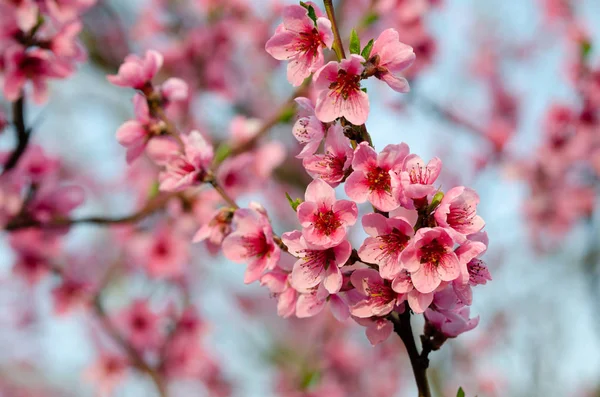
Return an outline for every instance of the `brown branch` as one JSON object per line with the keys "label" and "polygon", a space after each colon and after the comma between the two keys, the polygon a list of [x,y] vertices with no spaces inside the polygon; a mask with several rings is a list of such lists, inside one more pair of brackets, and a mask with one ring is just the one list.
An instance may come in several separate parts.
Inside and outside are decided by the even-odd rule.
{"label": "brown branch", "polygon": [[418,397],[431,397],[431,394],[426,372],[429,365],[427,354],[419,354],[414,338],[410,321],[411,314],[408,306],[406,306],[404,313],[397,315],[395,313],[389,316],[389,318],[393,323],[395,333],[399,335],[404,344],[412,366],[414,376],[418,390]]}
{"label": "brown branch", "polygon": [[[290,96],[277,110],[272,116],[264,120],[258,132],[249,140],[231,149],[229,156],[235,156],[254,149],[259,141],[265,136],[266,136],[271,129],[282,122],[286,115],[295,110],[295,100],[298,96],[304,96],[310,84],[310,80],[308,78],[304,83],[293,92]],[[219,164],[220,163],[215,163],[215,169]]]}
{"label": "brown branch", "polygon": [[17,139],[17,145],[15,149],[11,154],[4,166],[3,175],[15,167],[26,150],[31,136],[31,131],[26,128],[25,121],[25,98],[23,93],[20,98],[12,104],[12,117]]}
{"label": "brown branch", "polygon": [[101,302],[101,292],[97,293],[93,301],[93,307],[95,312],[103,327],[112,339],[124,349],[129,359],[134,367],[142,372],[146,373],[151,379],[155,385],[161,397],[167,397],[168,395],[166,383],[161,374],[147,363],[138,350],[131,345],[120,333],[108,316]]}
{"label": "brown branch", "polygon": [[16,218],[6,225],[5,230],[10,231],[35,227],[52,228],[56,228],[65,227],[77,224],[115,225],[119,224],[136,223],[146,218],[163,208],[168,201],[176,195],[172,194],[164,194],[148,202],[144,208],[137,212],[127,216],[119,217],[104,217],[96,216],[80,218],[58,218],[48,222],[41,222],[30,217]]}
{"label": "brown branch", "polygon": [[338,26],[335,15],[335,12],[332,0],[323,0],[324,6],[328,17],[331,23],[334,36],[333,51],[334,49],[339,62],[346,57]]}

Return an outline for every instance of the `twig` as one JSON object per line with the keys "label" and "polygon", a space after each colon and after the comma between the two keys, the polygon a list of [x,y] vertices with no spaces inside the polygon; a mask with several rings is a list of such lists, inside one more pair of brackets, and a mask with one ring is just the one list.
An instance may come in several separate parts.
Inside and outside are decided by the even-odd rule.
{"label": "twig", "polygon": [[17,141],[17,145],[4,166],[3,175],[15,167],[27,148],[31,133],[27,128],[25,124],[25,98],[23,93],[20,98],[12,104],[12,113],[13,123],[15,128]]}
{"label": "twig", "polygon": [[109,225],[135,223],[140,221],[153,214],[163,208],[168,201],[176,195],[173,194],[166,194],[148,202],[144,208],[137,212],[127,216],[121,217],[102,217],[98,216],[79,218],[58,218],[51,221],[43,223],[37,220],[30,218],[15,218],[5,226],[5,230],[10,231],[35,227],[53,228],[57,228],[69,226],[76,224],[84,224]]}
{"label": "twig", "polygon": [[332,0],[323,0],[325,9],[328,17],[331,23],[334,36],[334,42],[333,47],[339,62],[346,57],[338,26],[336,21],[334,8]]}
{"label": "twig", "polygon": [[418,397],[431,397],[431,394],[427,377],[426,372],[429,365],[429,361],[427,355],[419,354],[414,338],[410,321],[411,314],[408,306],[406,305],[404,313],[399,315],[392,314],[389,318],[393,323],[395,333],[399,335],[405,346],[410,359],[411,364],[418,391]]}

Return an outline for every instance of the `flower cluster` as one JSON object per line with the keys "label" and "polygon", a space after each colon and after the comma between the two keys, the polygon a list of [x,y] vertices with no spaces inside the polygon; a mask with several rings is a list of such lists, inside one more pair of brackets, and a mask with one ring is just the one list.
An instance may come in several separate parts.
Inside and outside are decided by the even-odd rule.
{"label": "flower cluster", "polygon": [[74,72],[76,63],[84,61],[86,57],[83,49],[77,38],[83,26],[79,18],[80,14],[94,4],[96,0],[81,0],[65,2],[53,0],[37,1],[19,1],[1,0],[0,5],[0,52],[3,56],[0,68],[3,78],[3,93],[6,99],[13,101],[19,98],[28,81],[30,81],[33,89],[33,100],[39,104],[45,102],[48,94],[47,83],[49,79],[64,79]]}
{"label": "flower cluster", "polygon": [[[485,263],[480,258],[487,248],[484,220],[477,214],[478,194],[471,189],[461,186],[452,188],[444,194],[436,184],[442,165],[438,158],[425,162],[404,143],[389,145],[378,153],[372,146],[364,125],[369,111],[368,94],[361,89],[361,80],[374,77],[384,81],[395,91],[408,92],[408,82],[398,74],[415,60],[412,48],[400,42],[394,29],[386,30],[361,52],[339,62],[332,61],[318,68],[323,61],[322,49],[330,47],[330,23],[311,5],[285,7],[284,21],[267,45],[267,51],[276,58],[290,60],[288,71],[290,83],[297,85],[312,72],[317,98],[315,106],[309,98],[296,99],[303,111],[293,129],[294,135],[303,147],[298,155],[307,171],[314,179],[307,187],[304,199],[291,202],[301,229],[284,233],[280,239],[275,235],[265,210],[256,204],[246,209],[231,208],[232,217],[223,217],[219,228],[224,255],[232,260],[248,263],[245,279],[247,283],[259,280],[278,298],[278,313],[283,316],[311,317],[321,312],[328,302],[334,316],[341,320],[351,317],[367,328],[367,335],[373,344],[386,340],[392,330],[391,315],[409,309],[416,313],[424,313],[427,320],[426,336],[441,341],[476,327],[479,318],[469,319],[469,306],[472,302],[471,288],[491,279]],[[368,201],[374,210],[363,215],[360,220],[368,236],[358,249],[353,249],[349,232],[359,219],[358,205]],[[341,183],[350,200],[338,199],[333,188]],[[292,263],[285,260],[283,250],[297,259]]]}

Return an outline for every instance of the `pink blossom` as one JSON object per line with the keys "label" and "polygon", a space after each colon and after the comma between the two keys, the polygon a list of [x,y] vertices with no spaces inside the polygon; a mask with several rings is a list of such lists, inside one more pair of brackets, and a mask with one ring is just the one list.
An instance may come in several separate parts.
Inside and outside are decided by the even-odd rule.
{"label": "pink blossom", "polygon": [[67,278],[62,281],[60,285],[52,290],[52,295],[54,303],[54,312],[58,315],[64,315],[79,306],[82,306],[87,303],[91,296],[90,286],[86,283],[81,282],[72,278]]}
{"label": "pink blossom", "polygon": [[161,320],[159,316],[151,310],[147,301],[143,300],[135,300],[130,306],[122,310],[117,317],[116,322],[121,329],[127,339],[135,348],[140,350],[153,349],[160,345],[161,335]]}
{"label": "pink blossom", "polygon": [[193,131],[188,135],[182,135],[181,138],[184,144],[184,153],[179,153],[172,156],[166,165],[166,169],[159,175],[160,185],[160,190],[167,191],[181,191],[191,186],[197,185],[203,182],[210,167],[214,156],[213,148],[198,131]]}
{"label": "pink blossom", "polygon": [[244,279],[244,283],[251,283],[260,279],[261,275],[266,271],[274,269],[279,259],[281,251],[278,245],[274,242],[272,229],[268,218],[263,214],[253,209],[238,209],[235,213],[233,219],[233,223],[235,231],[227,236],[223,241],[222,246],[224,255],[229,259],[236,262],[249,262]]}
{"label": "pink blossom", "polygon": [[68,76],[73,72],[73,68],[53,57],[51,52],[40,48],[26,49],[18,44],[7,49],[4,56],[4,95],[7,100],[11,101],[15,101],[20,97],[27,80],[31,80],[33,87],[33,98],[36,104],[43,104],[47,99],[48,93],[47,80],[51,78],[64,78]]}
{"label": "pink blossom", "polygon": [[341,125],[336,124],[328,130],[325,142],[324,154],[317,154],[303,158],[303,165],[309,174],[314,178],[319,178],[327,182],[333,187],[337,186],[344,178],[351,165],[353,157],[353,151],[349,144],[349,140],[344,134]]}
{"label": "pink blossom", "polygon": [[446,194],[435,212],[434,216],[438,226],[454,230],[463,240],[469,235],[480,231],[485,225],[484,221],[480,216],[476,214],[476,207],[479,202],[479,197],[476,192],[472,189],[461,186],[450,189]]}
{"label": "pink blossom", "polygon": [[374,316],[384,316],[390,313],[396,306],[402,302],[402,296],[395,292],[387,282],[383,280],[377,271],[373,269],[359,269],[352,272],[351,279],[352,284],[360,294],[366,297],[350,308],[351,315],[361,318],[366,318]]}
{"label": "pink blossom", "polygon": [[392,282],[392,289],[399,294],[406,294],[406,298],[412,311],[419,314],[424,312],[431,304],[434,298],[434,292],[422,293],[415,289],[409,272],[404,269],[402,269]]}
{"label": "pink blossom", "polygon": [[85,371],[84,378],[89,382],[94,383],[98,391],[100,397],[109,397],[115,388],[117,386],[125,380],[129,366],[127,359],[121,355],[104,352],[100,355],[92,366]]}
{"label": "pink blossom", "polygon": [[342,275],[340,269],[347,262],[350,257],[352,249],[350,243],[346,241],[342,241],[339,245],[324,249],[320,247],[307,243],[305,239],[300,231],[294,231],[283,234],[282,239],[291,254],[299,259],[294,265],[292,273],[291,284],[297,289],[301,291],[310,289],[322,283],[329,293],[333,294],[339,292],[342,286]]}
{"label": "pink blossom", "polygon": [[393,175],[392,182],[396,196],[402,205],[410,209],[414,208],[413,200],[422,198],[433,193],[437,190],[433,184],[437,179],[441,171],[441,160],[435,156],[426,166],[420,157],[414,154],[410,154],[406,158],[403,165],[402,170],[399,174]]}
{"label": "pink blossom", "polygon": [[421,293],[428,293],[433,291],[439,286],[442,281],[452,281],[460,276],[461,269],[459,260],[453,249],[454,245],[454,241],[445,229],[438,227],[433,228],[423,228],[418,230],[413,239],[403,252],[401,258],[403,266],[410,272],[414,287]]}
{"label": "pink blossom", "polygon": [[479,316],[475,318],[469,318],[470,312],[469,307],[463,307],[462,309],[455,311],[436,311],[429,309],[425,311],[425,317],[428,323],[448,338],[454,338],[463,333],[473,329],[479,324]]}
{"label": "pink blossom", "polygon": [[409,92],[409,85],[405,78],[399,76],[399,73],[406,69],[412,64],[415,59],[415,55],[411,46],[400,42],[398,32],[394,29],[385,29],[380,35],[374,43],[371,53],[369,62],[373,62],[375,69],[375,77],[386,82],[394,90],[400,92]]}
{"label": "pink blossom", "polygon": [[146,146],[146,144],[153,133],[153,127],[154,123],[151,120],[150,114],[146,98],[140,94],[136,94],[133,99],[135,119],[127,121],[117,130],[116,135],[117,141],[123,146],[127,148],[127,162],[130,163],[141,155]]}
{"label": "pink blossom", "polygon": [[326,18],[322,17],[317,18],[316,25],[308,15],[308,10],[300,5],[290,5],[283,8],[283,24],[279,26],[273,37],[266,42],[265,49],[270,55],[279,60],[289,60],[287,71],[288,81],[295,86],[300,86],[309,75],[323,65],[324,61],[323,48],[331,48],[333,41],[333,34],[330,21]]}
{"label": "pink blossom", "polygon": [[347,59],[342,60],[340,63],[332,61],[321,68],[315,73],[314,80],[315,87],[320,93],[318,97],[315,110],[317,118],[324,123],[331,122],[341,117],[345,117],[349,122],[355,125],[361,125],[365,123],[367,119],[369,111],[369,102],[368,95],[360,89],[361,75],[364,69],[362,63],[366,61],[361,56],[354,54]]}
{"label": "pink blossom", "polygon": [[283,318],[287,318],[295,314],[298,295],[297,291],[291,286],[290,282],[291,274],[277,267],[273,271],[265,273],[261,278],[260,281],[261,286],[266,286],[270,291],[272,295],[278,299],[277,308],[277,314]]}
{"label": "pink blossom", "polygon": [[461,273],[459,277],[453,281],[453,288],[457,296],[463,304],[470,305],[472,302],[472,292],[471,287],[480,284],[485,284],[491,277],[485,264],[480,260],[476,258],[482,255],[487,250],[487,235],[485,232],[471,235],[462,245],[455,250],[461,266]]}
{"label": "pink blossom", "polygon": [[193,242],[198,242],[206,240],[215,245],[220,245],[225,237],[231,232],[231,224],[233,213],[230,208],[221,208],[216,210],[209,222],[205,223],[196,233],[193,238]]}
{"label": "pink blossom", "polygon": [[84,49],[78,41],[77,38],[83,27],[82,21],[74,21],[64,25],[56,35],[51,39],[50,48],[55,55],[59,57],[71,59],[78,61],[85,61],[86,57],[86,53]]}
{"label": "pink blossom", "polygon": [[188,243],[171,228],[166,225],[161,225],[156,228],[155,233],[135,236],[129,244],[129,248],[135,262],[144,268],[148,275],[155,278],[170,278],[179,277],[183,275],[189,260]]}
{"label": "pink blossom", "polygon": [[369,236],[363,243],[358,251],[359,258],[364,262],[378,265],[380,275],[384,278],[390,280],[394,279],[402,269],[400,258],[403,250],[408,244],[414,233],[413,228],[404,218],[389,218],[377,213],[370,213],[362,217],[362,223],[363,227]]}
{"label": "pink blossom", "polygon": [[292,132],[297,141],[304,146],[301,151],[296,157],[299,158],[304,158],[313,155],[318,149],[325,135],[325,130],[323,124],[314,114],[314,109],[311,102],[308,98],[300,97],[295,99],[299,106],[306,111],[307,115],[298,119],[294,125]]}
{"label": "pink blossom", "polygon": [[361,325],[366,327],[366,335],[370,343],[374,346],[387,340],[391,335],[393,331],[393,326],[392,322],[384,318],[376,317],[372,317],[370,318],[356,318],[355,320]]}
{"label": "pink blossom", "polygon": [[52,181],[48,181],[41,186],[33,199],[28,206],[28,210],[32,217],[41,222],[47,222],[53,219],[67,216],[72,211],[83,203],[85,198],[84,190],[79,186],[58,186]]}
{"label": "pink blossom", "polygon": [[0,9],[4,18],[5,14],[9,18],[14,18],[14,22],[22,32],[29,32],[36,24],[39,10],[35,0],[21,0],[19,1],[12,1],[4,2],[4,4],[0,4]]}
{"label": "pink blossom", "polygon": [[304,237],[309,244],[326,248],[337,245],[345,239],[347,227],[355,224],[359,212],[355,203],[347,200],[336,200],[334,189],[324,181],[317,179],[308,185],[305,195],[305,201],[297,207],[297,216],[303,228],[302,232]]}
{"label": "pink blossom", "polygon": [[143,59],[133,54],[128,55],[125,59],[124,63],[120,66],[117,75],[111,75],[107,76],[108,81],[115,85],[123,87],[129,87],[140,90],[144,89],[152,80],[162,66],[163,62],[163,57],[159,52],[152,50],[148,50]]}
{"label": "pink blossom", "polygon": [[20,160],[18,166],[19,171],[22,172],[31,183],[39,184],[58,171],[61,165],[58,159],[45,153],[41,146],[33,144],[30,144]]}
{"label": "pink blossom", "polygon": [[189,94],[189,87],[187,83],[183,80],[178,78],[168,78],[159,88],[162,100],[168,105],[173,102],[184,101],[188,98]]}
{"label": "pink blossom", "polygon": [[315,316],[323,310],[328,302],[332,313],[338,321],[343,321],[349,318],[350,313],[349,312],[348,306],[339,294],[330,294],[322,283],[320,285],[305,293],[300,293],[297,299],[296,306],[296,316],[299,318],[306,318]]}
{"label": "pink blossom", "polygon": [[378,154],[367,142],[363,142],[356,148],[352,164],[353,171],[346,181],[345,190],[348,196],[353,200],[360,203],[368,201],[379,210],[387,212],[396,209],[399,205],[399,203],[392,193],[392,176],[401,170],[402,165],[405,158],[409,152],[408,146],[404,143],[396,145],[389,145],[384,148],[382,152]]}

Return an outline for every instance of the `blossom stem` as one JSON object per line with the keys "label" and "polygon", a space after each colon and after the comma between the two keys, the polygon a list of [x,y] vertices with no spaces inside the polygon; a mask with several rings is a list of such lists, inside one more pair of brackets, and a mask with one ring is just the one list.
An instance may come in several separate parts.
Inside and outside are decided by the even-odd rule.
{"label": "blossom stem", "polygon": [[30,139],[31,131],[25,126],[25,97],[23,93],[12,105],[12,115],[14,127],[16,132],[17,144],[16,148],[11,154],[4,166],[3,174],[6,173],[15,167],[27,148]]}
{"label": "blossom stem", "polygon": [[429,361],[427,355],[419,354],[414,338],[410,321],[411,314],[410,309],[406,306],[404,313],[397,315],[392,314],[389,318],[392,322],[394,326],[394,330],[399,336],[403,342],[408,353],[416,383],[418,390],[418,397],[431,397],[431,394],[426,372],[429,365]]}
{"label": "blossom stem", "polygon": [[339,62],[346,57],[338,26],[336,21],[334,8],[332,0],[323,0],[325,9],[332,26],[332,30],[334,35],[334,40],[333,47]]}
{"label": "blossom stem", "polygon": [[235,210],[239,209],[240,208],[233,198],[224,190],[222,186],[218,184],[217,180],[213,177],[208,180],[208,181],[215,190],[225,201],[229,206]]}

